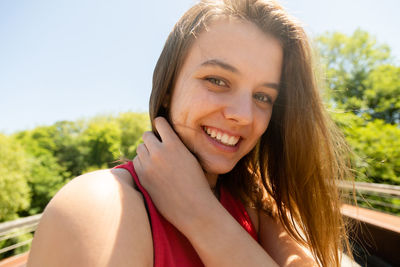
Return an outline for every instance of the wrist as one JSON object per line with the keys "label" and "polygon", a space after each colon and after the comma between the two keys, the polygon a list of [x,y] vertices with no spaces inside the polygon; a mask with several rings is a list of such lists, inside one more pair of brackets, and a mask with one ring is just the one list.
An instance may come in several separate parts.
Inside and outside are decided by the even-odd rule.
{"label": "wrist", "polygon": [[192,200],[186,208],[186,212],[181,213],[178,215],[175,227],[177,227],[184,235],[190,239],[192,236],[196,236],[202,233],[207,233],[211,230],[212,232],[213,226],[218,220],[218,215],[226,211],[210,189],[206,194],[196,194],[191,198]]}

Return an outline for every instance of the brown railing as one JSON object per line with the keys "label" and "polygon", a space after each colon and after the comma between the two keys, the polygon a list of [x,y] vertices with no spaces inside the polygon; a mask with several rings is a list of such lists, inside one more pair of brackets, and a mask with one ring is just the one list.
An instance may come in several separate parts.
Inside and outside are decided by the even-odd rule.
{"label": "brown railing", "polygon": [[347,205],[342,205],[342,214],[349,219],[354,227],[350,237],[353,248],[354,260],[361,265],[371,267],[400,266],[400,217],[364,208]]}
{"label": "brown railing", "polygon": [[[349,219],[354,227],[350,237],[352,241],[355,261],[361,265],[371,267],[400,266],[400,186],[395,186],[391,185],[356,182],[355,187],[358,207],[347,205],[343,205],[342,210],[342,214]],[[353,189],[353,183],[344,183],[340,186],[351,193]]]}
{"label": "brown railing", "polygon": [[[42,214],[32,216],[18,219],[13,221],[5,222],[0,224],[0,241],[8,240],[12,240],[12,239],[28,233],[33,233],[36,229],[42,215]],[[0,267],[20,267],[25,266],[27,261],[28,253],[22,253],[22,254],[14,256],[4,259],[0,261]],[[14,250],[21,247],[26,246],[31,244],[32,239],[28,239],[8,246],[0,249],[0,256],[6,253]]]}

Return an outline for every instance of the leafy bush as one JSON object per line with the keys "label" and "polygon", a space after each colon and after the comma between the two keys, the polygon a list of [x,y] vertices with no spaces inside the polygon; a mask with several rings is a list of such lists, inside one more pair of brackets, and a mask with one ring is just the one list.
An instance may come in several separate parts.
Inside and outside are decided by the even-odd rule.
{"label": "leafy bush", "polygon": [[28,185],[27,179],[29,176],[28,158],[22,147],[11,138],[4,135],[0,134],[0,211],[0,222],[16,219],[18,216],[18,212],[28,208],[30,204],[30,189]]}

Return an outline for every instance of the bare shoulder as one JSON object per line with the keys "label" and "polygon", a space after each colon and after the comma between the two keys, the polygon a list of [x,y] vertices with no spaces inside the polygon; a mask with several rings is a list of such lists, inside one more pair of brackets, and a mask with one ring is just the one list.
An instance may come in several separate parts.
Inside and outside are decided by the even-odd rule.
{"label": "bare shoulder", "polygon": [[112,169],[93,172],[78,177],[74,179],[60,190],[46,207],[34,238],[27,266],[125,266],[129,265],[148,266],[153,266],[153,246],[150,226],[142,195],[134,189],[130,174],[124,169]]}
{"label": "bare shoulder", "polygon": [[300,245],[293,239],[289,235],[285,230],[282,224],[277,219],[273,218],[263,211],[258,211],[259,221],[259,234],[260,244],[273,259],[281,266],[317,266],[309,251]]}

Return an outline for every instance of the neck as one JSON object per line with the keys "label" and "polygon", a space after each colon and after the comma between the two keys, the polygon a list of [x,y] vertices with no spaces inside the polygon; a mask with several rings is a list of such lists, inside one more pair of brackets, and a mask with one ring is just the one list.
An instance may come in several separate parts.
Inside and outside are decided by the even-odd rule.
{"label": "neck", "polygon": [[217,174],[213,174],[205,172],[205,175],[208,182],[210,186],[210,188],[214,189],[216,185],[218,177],[218,175]]}

